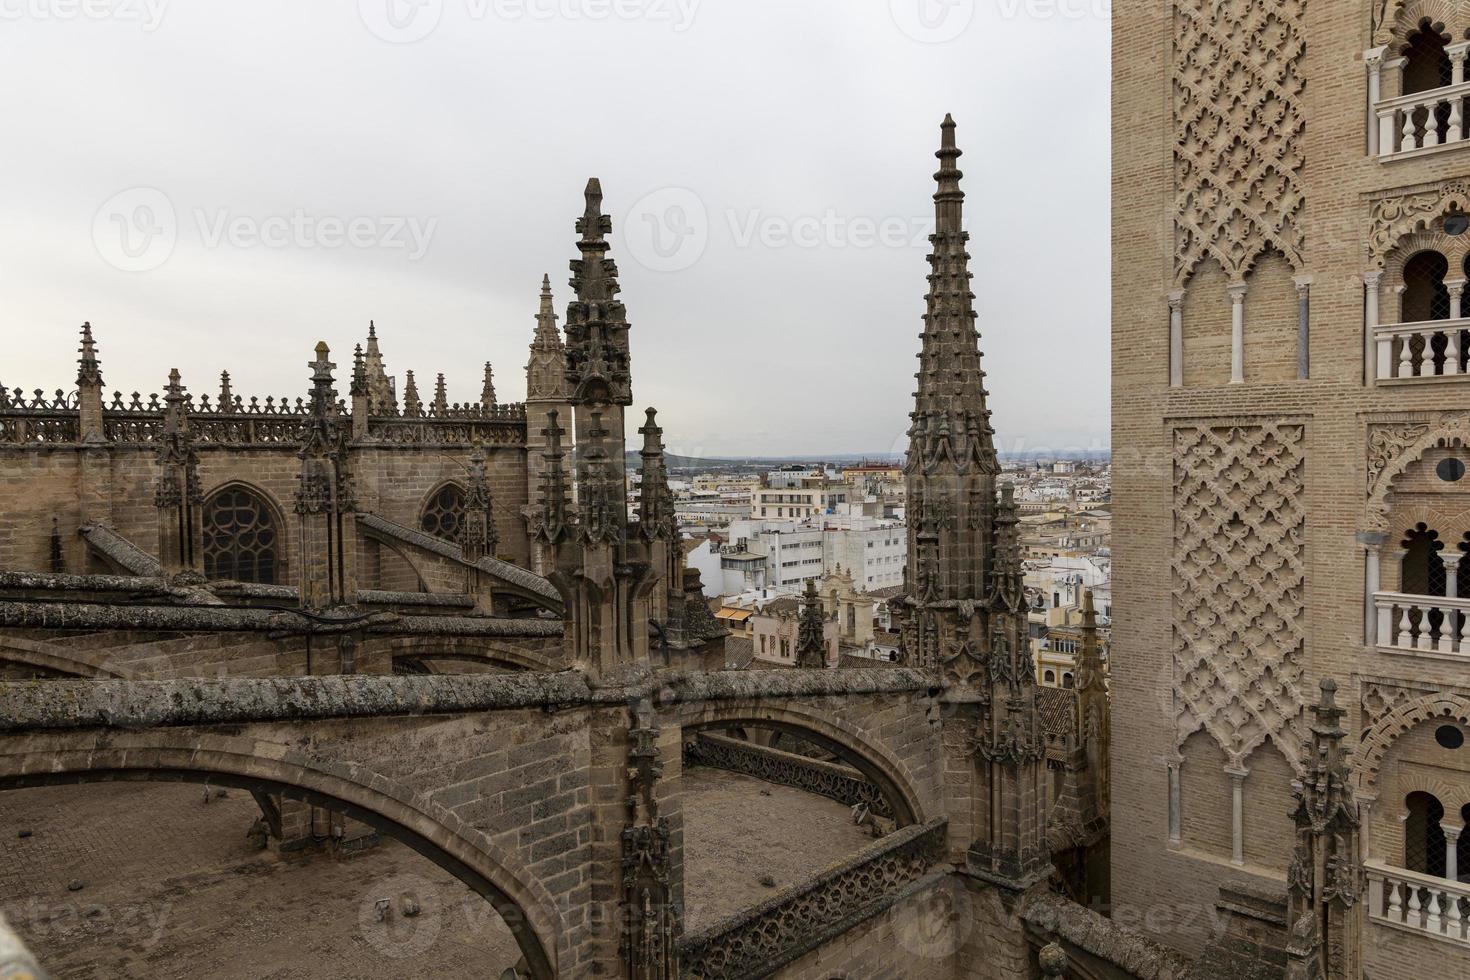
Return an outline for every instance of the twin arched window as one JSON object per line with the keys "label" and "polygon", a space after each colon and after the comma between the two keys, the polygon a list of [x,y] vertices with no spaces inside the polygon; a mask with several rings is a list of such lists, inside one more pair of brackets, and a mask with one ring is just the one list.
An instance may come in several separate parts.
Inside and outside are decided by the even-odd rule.
{"label": "twin arched window", "polygon": [[272,510],[261,496],[242,486],[232,485],[220,490],[206,501],[203,514],[203,556],[206,577],[212,580],[229,580],[249,583],[274,584],[278,582],[278,564],[280,555],[279,532]]}

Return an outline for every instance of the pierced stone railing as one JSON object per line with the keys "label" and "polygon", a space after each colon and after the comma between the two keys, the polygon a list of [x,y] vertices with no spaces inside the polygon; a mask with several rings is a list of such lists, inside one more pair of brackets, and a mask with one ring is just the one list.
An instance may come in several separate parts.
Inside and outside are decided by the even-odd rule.
{"label": "pierced stone railing", "polygon": [[893,815],[892,803],[884,797],[880,788],[855,769],[707,732],[699,732],[685,742],[683,752],[685,766],[702,765],[752,776],[770,782],[788,786],[835,800],[848,806],[865,805],[875,815],[891,819]]}
{"label": "pierced stone railing", "polygon": [[679,942],[681,975],[695,980],[743,980],[766,976],[892,905],[904,888],[922,880],[944,857],[947,819],[901,828],[848,860],[696,933],[686,934]]}
{"label": "pierced stone railing", "polygon": [[1369,889],[1368,915],[1371,921],[1470,945],[1470,885],[1390,866],[1378,861],[1367,861],[1365,867]]}
{"label": "pierced stone railing", "polygon": [[1470,658],[1470,599],[1458,599],[1387,592],[1379,592],[1373,597],[1377,612],[1377,644],[1380,649],[1404,652],[1425,652]]}
{"label": "pierced stone railing", "polygon": [[1422,321],[1378,326],[1375,331],[1376,355],[1376,379],[1381,380],[1401,380],[1443,377],[1467,376],[1467,364],[1470,360],[1470,352],[1467,334],[1470,329],[1470,318]]}
{"label": "pierced stone railing", "polygon": [[1378,123],[1378,142],[1380,159],[1389,159],[1416,151],[1452,145],[1466,140],[1467,101],[1470,96],[1470,83],[1460,83],[1380,101],[1375,107]]}

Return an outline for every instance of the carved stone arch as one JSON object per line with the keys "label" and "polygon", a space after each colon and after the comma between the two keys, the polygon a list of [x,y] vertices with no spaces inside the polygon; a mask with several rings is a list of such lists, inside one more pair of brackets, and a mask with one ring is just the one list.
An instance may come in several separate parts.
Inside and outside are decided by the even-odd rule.
{"label": "carved stone arch", "polygon": [[[1447,817],[1451,814],[1458,815],[1464,806],[1470,803],[1470,791],[1456,785],[1448,778],[1436,778],[1429,773],[1419,769],[1403,771],[1398,777],[1398,799],[1394,804],[1402,808],[1404,802],[1403,798],[1414,792],[1422,792],[1436,797],[1443,806]],[[1385,815],[1392,817],[1397,815],[1390,810]]]}
{"label": "carved stone arch", "polygon": [[1470,249],[1470,237],[1465,236],[1451,237],[1438,228],[1432,228],[1406,235],[1386,258],[1383,268],[1384,275],[1381,284],[1383,291],[1390,292],[1404,286],[1404,268],[1412,258],[1424,252],[1434,252],[1444,256],[1448,265],[1447,279],[1454,279],[1463,267],[1467,253]]}
{"label": "carved stone arch", "polygon": [[348,815],[404,843],[487,899],[510,928],[535,980],[554,980],[557,958],[569,948],[556,900],[516,857],[442,805],[358,763],[326,764],[278,743],[237,736],[157,729],[141,731],[69,734],[14,740],[0,746],[0,791],[36,786],[124,780],[196,781],[285,796]]}
{"label": "carved stone arch", "polygon": [[1435,448],[1464,448],[1470,445],[1470,411],[1441,417],[1432,421],[1399,423],[1370,428],[1368,443],[1369,450],[1368,471],[1370,490],[1365,510],[1365,530],[1392,533],[1394,529],[1391,525],[1391,495],[1395,481],[1428,451]]}
{"label": "carved stone arch", "polygon": [[899,826],[925,822],[928,817],[913,774],[902,760],[847,721],[795,705],[779,705],[764,702],[751,705],[708,703],[691,705],[692,710],[680,714],[680,725],[686,733],[709,729],[723,729],[736,726],[773,729],[810,741],[829,751],[877,785],[891,805]]}
{"label": "carved stone arch", "polygon": [[418,511],[416,528],[426,533],[447,541],[457,542],[464,517],[467,492],[463,482],[452,478],[439,481],[424,497]]}
{"label": "carved stone arch", "polygon": [[1470,211],[1470,182],[1463,180],[1451,180],[1427,191],[1389,196],[1378,200],[1372,205],[1369,239],[1369,255],[1372,268],[1382,271],[1391,255],[1409,235],[1428,230],[1447,214]]}
{"label": "carved stone arch", "polygon": [[[236,578],[241,581],[280,585],[287,584],[288,552],[291,525],[287,522],[286,513],[271,493],[258,485],[239,479],[230,479],[205,493],[202,509],[203,541],[203,558],[206,575],[211,578]],[[240,523],[247,508],[246,501],[261,518],[255,527],[241,527]],[[262,532],[268,525],[271,532],[268,544]],[[252,577],[239,577],[237,573],[247,570]]]}
{"label": "carved stone arch", "polygon": [[1463,0],[1386,0],[1382,15],[1375,26],[1374,41],[1376,45],[1389,45],[1395,55],[1400,52],[1423,21],[1428,20],[1433,28],[1441,33],[1449,33],[1452,41],[1464,38],[1466,28],[1470,26],[1470,6]]}
{"label": "carved stone arch", "polygon": [[1396,546],[1403,537],[1421,523],[1429,530],[1437,532],[1442,546],[1440,553],[1446,563],[1464,554],[1458,547],[1470,530],[1470,508],[1450,509],[1422,503],[1395,507],[1390,505],[1389,525],[1395,538],[1390,543]]}
{"label": "carved stone arch", "polygon": [[1432,694],[1407,701],[1387,713],[1364,732],[1359,744],[1357,772],[1359,794],[1377,797],[1378,780],[1386,754],[1398,738],[1419,725],[1429,722],[1456,722],[1470,727],[1470,698],[1449,694]]}

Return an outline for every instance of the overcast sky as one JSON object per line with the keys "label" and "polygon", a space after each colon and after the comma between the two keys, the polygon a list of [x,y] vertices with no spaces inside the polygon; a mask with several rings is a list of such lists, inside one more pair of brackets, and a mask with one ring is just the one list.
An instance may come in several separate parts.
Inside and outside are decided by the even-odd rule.
{"label": "overcast sky", "polygon": [[94,323],[108,389],[155,391],[176,366],[192,391],[214,393],[226,368],[238,394],[304,395],[315,341],[331,345],[344,394],[353,348],[375,318],[390,374],[413,368],[426,399],[442,370],[452,400],[478,399],[482,362],[494,362],[501,400],[520,400],[541,275],[549,272],[562,315],[586,177],[601,177],[631,325],[636,406],[657,405],[671,449],[688,454],[885,452],[903,446],[921,320],[939,123],[946,111],[957,118],[979,322],[1001,448],[1106,447],[1108,435],[1108,0],[250,0],[0,0],[0,70],[9,84],[0,167],[0,384],[72,389],[78,324]]}

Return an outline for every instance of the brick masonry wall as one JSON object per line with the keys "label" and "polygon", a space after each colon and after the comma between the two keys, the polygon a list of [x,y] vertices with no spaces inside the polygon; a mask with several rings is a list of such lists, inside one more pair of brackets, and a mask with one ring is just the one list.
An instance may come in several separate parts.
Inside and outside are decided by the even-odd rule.
{"label": "brick masonry wall", "polygon": [[[1350,709],[1358,704],[1357,676],[1372,674],[1452,683],[1446,664],[1389,657],[1364,644],[1365,555],[1355,536],[1367,526],[1365,421],[1395,413],[1465,408],[1464,382],[1398,386],[1364,385],[1364,274],[1372,193],[1470,174],[1470,154],[1455,151],[1384,164],[1366,155],[1365,65],[1371,3],[1306,3],[1304,234],[1305,273],[1311,274],[1311,380],[1295,380],[1294,291],[1284,263],[1268,258],[1248,279],[1244,385],[1228,385],[1230,306],[1224,275],[1212,261],[1198,266],[1184,301],[1185,385],[1170,390],[1168,294],[1173,287],[1173,12],[1171,4],[1122,4],[1113,11],[1113,268],[1114,629],[1112,654],[1114,894],[1116,907],[1162,941],[1196,952],[1210,934],[1209,915],[1219,882],[1251,870],[1279,884],[1291,847],[1279,814],[1291,806],[1285,787],[1285,755],[1268,744],[1250,757],[1244,786],[1247,868],[1231,867],[1218,809],[1230,792],[1222,757],[1186,749],[1183,780],[1184,849],[1170,849],[1167,828],[1167,767],[1176,739],[1172,697],[1174,632],[1172,428],[1182,420],[1257,416],[1299,419],[1305,424],[1305,696],[1313,697],[1318,677],[1334,676]],[[1394,936],[1392,956],[1369,957],[1374,976],[1441,974],[1442,944]],[[1379,927],[1369,927],[1369,944],[1390,943]],[[1357,731],[1364,719],[1353,710],[1346,723]],[[1388,296],[1383,320],[1392,322]]]}

